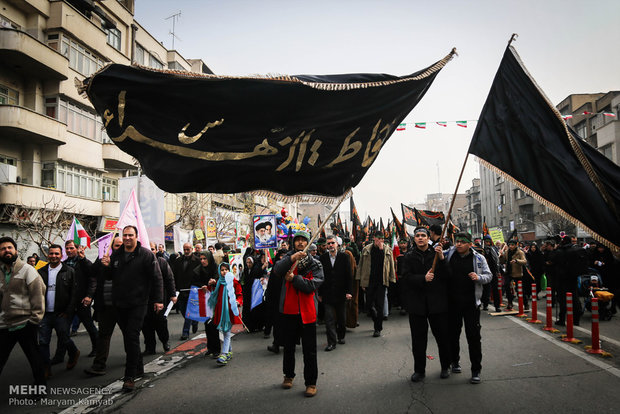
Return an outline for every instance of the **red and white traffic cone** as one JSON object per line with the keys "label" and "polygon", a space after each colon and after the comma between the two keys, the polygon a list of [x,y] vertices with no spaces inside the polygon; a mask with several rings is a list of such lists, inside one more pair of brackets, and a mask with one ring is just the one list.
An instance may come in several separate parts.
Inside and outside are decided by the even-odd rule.
{"label": "red and white traffic cone", "polygon": [[592,346],[586,346],[586,352],[593,354],[599,354],[605,356],[610,356],[612,355],[604,351],[600,348],[599,327],[598,299],[599,298],[592,298],[591,303],[592,325],[591,334]]}
{"label": "red and white traffic cone", "polygon": [[576,343],[580,343],[582,342],[574,337],[573,328],[573,296],[571,292],[566,292],[566,327],[567,331],[565,335],[562,335],[561,340],[567,342]]}
{"label": "red and white traffic cone", "polygon": [[551,287],[547,287],[546,292],[546,326],[541,329],[554,333],[560,332],[553,327],[553,316],[552,295],[552,291]]}
{"label": "red and white traffic cone", "polygon": [[532,296],[531,317],[526,320],[531,323],[537,324],[541,324],[543,322],[539,320],[538,321],[537,308],[537,300],[536,287],[537,289],[536,283],[532,283]]}
{"label": "red and white traffic cone", "polygon": [[518,282],[518,306],[519,310],[517,315],[515,316],[519,317],[524,318],[527,316],[524,312],[524,308],[523,293],[522,281],[520,279]]}

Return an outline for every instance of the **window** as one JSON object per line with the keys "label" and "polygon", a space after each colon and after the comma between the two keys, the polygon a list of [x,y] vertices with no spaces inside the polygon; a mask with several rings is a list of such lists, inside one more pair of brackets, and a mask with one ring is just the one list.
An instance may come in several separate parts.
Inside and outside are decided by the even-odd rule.
{"label": "window", "polygon": [[13,29],[20,30],[21,28],[19,25],[2,15],[0,15],[0,27],[8,28]]}
{"label": "window", "polygon": [[17,91],[2,85],[0,85],[0,104],[17,105],[19,104],[19,92]]}
{"label": "window", "polygon": [[[69,67],[75,70],[85,76],[90,76],[102,67],[104,66],[105,62],[93,52],[74,40],[63,34],[62,36],[61,49],[60,53],[69,59]],[[48,45],[51,47],[56,49],[57,39],[58,34],[50,34],[48,37]]]}
{"label": "window", "polygon": [[102,178],[100,173],[97,171],[86,170],[78,167],[59,163],[49,162],[43,163],[42,174],[42,186],[50,188],[55,188],[61,191],[65,191],[67,195],[72,195],[95,199],[101,199],[101,195],[100,191]]}
{"label": "window", "polygon": [[16,160],[15,158],[10,157],[2,155],[0,155],[0,164],[5,164],[15,166],[17,165]]}
{"label": "window", "polygon": [[135,56],[135,63],[139,64],[144,66],[145,49],[140,45],[136,43],[135,52],[134,50]]}
{"label": "window", "polygon": [[118,180],[104,177],[102,181],[102,196],[103,200],[108,201],[118,201]]}
{"label": "window", "polygon": [[582,139],[586,139],[588,137],[588,133],[586,123],[586,121],[584,121],[575,126],[575,128],[577,133]]}
{"label": "window", "polygon": [[121,33],[119,29],[115,28],[111,28],[107,29],[103,29],[106,31],[107,35],[107,43],[119,51],[121,50]]}
{"label": "window", "polygon": [[69,131],[83,136],[97,142],[104,142],[104,137],[109,141],[107,135],[102,131],[103,125],[101,118],[97,115],[72,103],[56,97],[45,99],[46,111],[46,115],[56,119],[66,124]]}
{"label": "window", "polygon": [[609,144],[599,148],[599,150],[604,156],[613,161],[613,157],[612,144]]}
{"label": "window", "polygon": [[156,69],[163,69],[163,63],[162,63],[152,55],[150,53],[149,55],[149,66]]}

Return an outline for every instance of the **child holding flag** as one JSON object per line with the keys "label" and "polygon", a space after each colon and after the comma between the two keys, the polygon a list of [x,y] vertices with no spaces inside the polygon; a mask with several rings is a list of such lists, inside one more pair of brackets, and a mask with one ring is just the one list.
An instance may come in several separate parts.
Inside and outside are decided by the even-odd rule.
{"label": "child holding flag", "polygon": [[219,278],[213,290],[208,301],[208,305],[213,311],[213,317],[211,322],[218,330],[222,332],[224,339],[221,348],[221,353],[217,360],[217,365],[225,366],[232,357],[231,344],[232,333],[231,330],[234,324],[243,324],[240,315],[240,308],[243,302],[242,287],[230,271],[230,265],[223,261],[218,267]]}

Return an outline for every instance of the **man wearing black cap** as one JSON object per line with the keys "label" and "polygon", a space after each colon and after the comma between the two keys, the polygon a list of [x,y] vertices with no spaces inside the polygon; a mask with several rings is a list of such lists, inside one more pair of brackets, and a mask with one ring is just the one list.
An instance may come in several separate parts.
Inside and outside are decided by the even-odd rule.
{"label": "man wearing black cap", "polygon": [[393,256],[390,247],[384,245],[384,237],[383,232],[377,231],[373,236],[373,243],[363,248],[359,264],[357,277],[360,281],[360,286],[366,291],[366,305],[370,310],[374,325],[374,330],[373,337],[381,337],[383,318],[383,312],[386,290],[390,282],[395,283],[395,273]]}
{"label": "man wearing black cap", "polygon": [[472,375],[470,381],[473,385],[481,382],[480,376],[482,355],[481,344],[480,308],[482,291],[482,285],[491,282],[492,276],[484,256],[472,250],[472,239],[470,233],[456,233],[455,240],[455,245],[445,252],[445,259],[451,272],[451,276],[448,283],[450,302],[450,344],[453,373],[461,373],[460,361],[460,347],[459,343],[462,326],[464,322],[469,351]]}
{"label": "man wearing black cap", "polygon": [[[438,346],[441,369],[440,378],[448,378],[450,374],[449,314],[448,287],[448,274],[441,245],[437,245],[434,250],[429,244],[430,238],[429,231],[423,227],[417,227],[414,232],[414,247],[404,256],[399,276],[405,302],[409,317],[414,363],[414,372],[410,380],[417,383],[425,377],[426,355],[428,328],[429,324]],[[436,254],[438,259],[435,271],[431,270]]]}

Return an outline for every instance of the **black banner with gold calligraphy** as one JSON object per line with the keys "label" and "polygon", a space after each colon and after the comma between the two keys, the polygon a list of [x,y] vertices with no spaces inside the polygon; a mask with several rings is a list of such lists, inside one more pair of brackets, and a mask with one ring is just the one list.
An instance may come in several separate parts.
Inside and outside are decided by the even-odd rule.
{"label": "black banner with gold calligraphy", "polygon": [[172,71],[161,71],[132,66],[112,64],[85,80],[82,86],[103,120],[108,136],[124,151],[138,159],[145,173],[162,189],[169,192],[233,193],[257,190],[266,190],[286,195],[311,194],[333,197],[342,195],[359,182],[375,160],[379,152],[399,124],[423,97],[440,70],[453,57],[451,53],[443,59],[412,75],[401,77],[384,74],[352,74],[317,76],[311,75],[268,77],[231,77]]}

